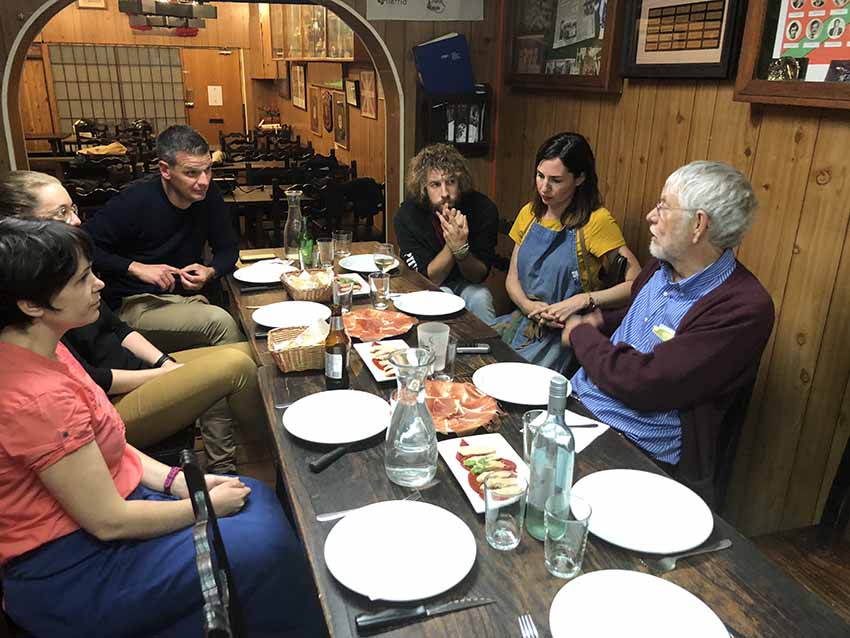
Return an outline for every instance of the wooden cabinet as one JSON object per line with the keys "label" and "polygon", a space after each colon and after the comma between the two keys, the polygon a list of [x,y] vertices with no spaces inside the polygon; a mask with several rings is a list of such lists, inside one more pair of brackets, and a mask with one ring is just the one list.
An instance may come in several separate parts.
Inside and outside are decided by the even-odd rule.
{"label": "wooden cabinet", "polygon": [[452,144],[466,157],[480,157],[488,155],[490,148],[492,112],[492,95],[491,86],[484,84],[476,84],[474,93],[467,94],[439,95],[428,95],[417,83],[417,106],[415,136],[415,145],[417,151],[426,146],[437,142]]}
{"label": "wooden cabinet", "polygon": [[277,79],[277,68],[272,45],[272,23],[269,3],[251,3],[249,7],[249,35],[251,44],[249,61],[247,65],[249,77],[253,79]]}
{"label": "wooden cabinet", "polygon": [[269,7],[271,31],[271,50],[273,58],[277,60],[318,61],[331,61],[348,62],[358,60],[369,60],[368,54],[351,29],[337,16],[324,7],[312,5],[281,5],[273,4]]}

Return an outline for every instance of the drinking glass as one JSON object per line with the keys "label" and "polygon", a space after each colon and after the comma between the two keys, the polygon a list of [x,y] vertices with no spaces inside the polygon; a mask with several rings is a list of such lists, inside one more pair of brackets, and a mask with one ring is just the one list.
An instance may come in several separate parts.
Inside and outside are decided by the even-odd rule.
{"label": "drinking glass", "polygon": [[333,286],[333,304],[339,304],[341,308],[341,313],[346,313],[351,311],[354,285],[350,280],[344,279],[334,279]]}
{"label": "drinking glass", "polygon": [[392,269],[395,262],[393,245],[388,243],[382,243],[377,245],[373,258],[377,268],[385,273]]}
{"label": "drinking glass", "polygon": [[449,335],[448,341],[446,347],[444,368],[441,371],[434,375],[434,379],[442,381],[452,381],[454,376],[454,367],[458,343],[457,337]]}
{"label": "drinking glass", "polygon": [[341,258],[349,256],[351,253],[352,236],[352,231],[334,231],[332,234],[335,255]]}
{"label": "drinking glass", "polygon": [[[488,543],[492,548],[501,551],[514,550],[521,541],[524,522],[528,482],[522,477],[512,471],[508,477],[490,477],[485,480],[484,488],[485,506],[485,536]],[[505,485],[506,478],[515,481],[510,485]]]}
{"label": "drinking glass", "polygon": [[369,273],[369,282],[372,305],[375,309],[382,310],[387,309],[389,305],[390,293],[390,277],[387,273]]}
{"label": "drinking glass", "polygon": [[334,264],[334,244],[331,238],[324,237],[317,240],[318,253],[319,257],[318,263],[323,267],[332,267]]}
{"label": "drinking glass", "polygon": [[588,524],[591,513],[591,507],[585,500],[577,496],[560,493],[547,498],[544,511],[545,534],[544,547],[544,559],[547,570],[558,578],[571,579],[580,573],[587,541]]}
{"label": "drinking glass", "polygon": [[523,458],[526,464],[530,464],[530,454],[534,435],[545,420],[546,410],[540,409],[534,409],[524,413],[522,418],[523,428]]}
{"label": "drinking glass", "polygon": [[417,328],[418,347],[429,350],[433,353],[435,357],[433,373],[440,372],[445,369],[446,359],[446,354],[450,333],[450,329],[447,324],[439,322],[427,322],[419,324]]}

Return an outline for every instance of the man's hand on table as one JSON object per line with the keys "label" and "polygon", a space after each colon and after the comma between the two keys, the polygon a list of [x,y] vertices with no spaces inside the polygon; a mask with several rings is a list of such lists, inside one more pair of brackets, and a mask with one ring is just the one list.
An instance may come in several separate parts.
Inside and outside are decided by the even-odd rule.
{"label": "man's hand on table", "polygon": [[581,315],[573,315],[564,322],[561,341],[565,347],[571,347],[570,339],[573,329],[579,325],[584,324],[588,324],[598,329],[603,325],[603,318],[601,310],[597,308],[591,312]]}
{"label": "man's hand on table", "polygon": [[194,263],[178,271],[181,283],[184,289],[192,291],[198,291],[204,288],[208,281],[214,278],[215,274],[215,270],[211,267],[196,263]]}
{"label": "man's hand on table", "polygon": [[175,275],[179,275],[181,270],[166,264],[144,264],[133,261],[128,268],[128,274],[141,281],[158,287],[164,291],[172,291],[175,286]]}

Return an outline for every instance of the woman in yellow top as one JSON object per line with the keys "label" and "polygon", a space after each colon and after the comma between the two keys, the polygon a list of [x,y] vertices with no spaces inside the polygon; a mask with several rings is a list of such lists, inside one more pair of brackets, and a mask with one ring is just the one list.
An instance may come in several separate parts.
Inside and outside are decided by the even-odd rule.
{"label": "woman in yellow top", "polygon": [[[637,260],[626,246],[622,233],[607,209],[602,207],[593,153],[586,139],[579,134],[566,132],[554,135],[542,144],[536,155],[535,193],[532,201],[521,209],[509,234],[515,242],[506,283],[507,292],[519,310],[496,321],[504,339],[529,362],[564,371],[573,353],[560,344],[560,329],[568,317],[597,307],[612,307],[624,304],[628,299],[632,281],[641,270]],[[600,270],[611,266],[619,253],[628,260],[626,282],[598,291]]]}

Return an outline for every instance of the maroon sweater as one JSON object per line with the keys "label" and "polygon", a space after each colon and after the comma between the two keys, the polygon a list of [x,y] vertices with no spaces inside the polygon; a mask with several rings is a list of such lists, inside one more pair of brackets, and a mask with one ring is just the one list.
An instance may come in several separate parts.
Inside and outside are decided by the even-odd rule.
{"label": "maroon sweater", "polygon": [[[696,302],[682,319],[673,338],[656,346],[652,352],[642,353],[625,343],[612,344],[609,338],[626,314],[628,308],[603,313],[605,323],[600,331],[585,323],[571,332],[571,343],[575,354],[590,378],[602,391],[638,411],[679,411],[682,427],[682,454],[675,473],[676,478],[698,492],[711,504],[716,501],[714,490],[717,474],[728,470],[731,460],[738,433],[732,429],[740,425],[740,419],[725,418],[731,408],[745,408],[758,369],[760,358],[773,327],[774,309],[771,297],[751,272],[738,262],[735,269],[725,282]],[[661,264],[654,258],[644,268],[633,284],[630,304]]]}

